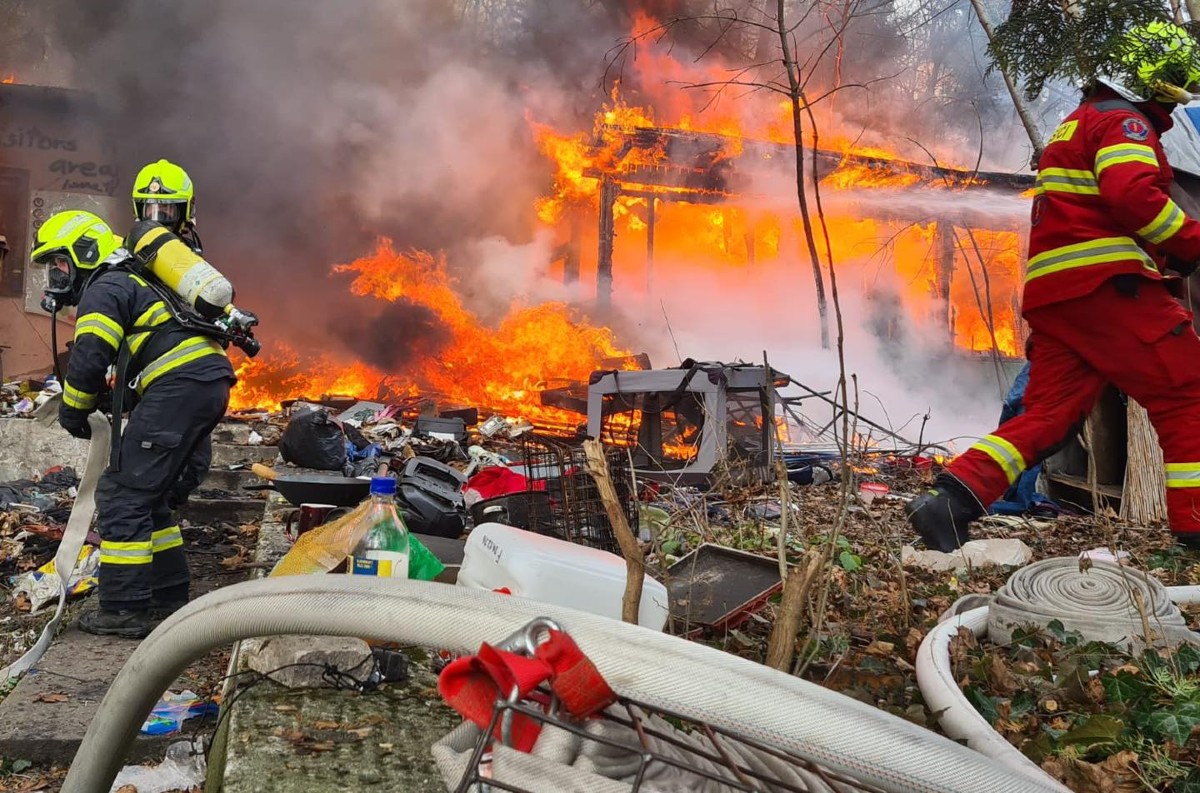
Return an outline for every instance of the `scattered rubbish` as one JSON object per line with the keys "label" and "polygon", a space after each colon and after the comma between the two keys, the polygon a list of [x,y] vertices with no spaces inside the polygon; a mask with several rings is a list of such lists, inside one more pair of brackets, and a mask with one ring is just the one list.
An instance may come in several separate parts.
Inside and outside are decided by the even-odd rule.
{"label": "scattered rubbish", "polygon": [[1026,564],[1032,557],[1033,551],[1025,543],[1018,539],[982,539],[968,541],[956,552],[948,553],[932,550],[917,550],[911,546],[906,545],[901,548],[901,561],[906,566],[920,567],[933,571],[956,571],[974,567],[997,566],[1018,566]]}
{"label": "scattered rubbish", "polygon": [[[626,563],[620,556],[497,523],[486,523],[475,527],[468,537],[456,585],[487,591],[507,590],[509,594],[617,619],[621,618],[623,597],[627,575]],[[646,575],[639,611],[639,625],[661,631],[668,617],[668,593],[665,585]]]}
{"label": "scattered rubbish", "polygon": [[338,421],[357,427],[361,427],[365,423],[373,420],[380,412],[385,410],[387,406],[379,402],[360,401],[337,416]]}
{"label": "scattered rubbish", "polygon": [[126,766],[120,770],[110,789],[110,793],[132,789],[139,793],[167,793],[178,790],[193,790],[204,784],[206,772],[206,758],[201,739],[177,741],[168,746],[164,761],[157,765],[140,765]]}
{"label": "scattered rubbish", "polygon": [[399,477],[399,497],[409,529],[417,533],[443,537],[458,537],[465,531],[465,507],[463,494],[466,478],[461,472],[447,464],[427,457],[416,457],[407,461]]}
{"label": "scattered rubbish", "polygon": [[699,629],[732,628],[743,622],[747,615],[759,607],[783,587],[776,560],[706,542],[671,565],[666,576],[669,593],[673,633],[685,635]]}
{"label": "scattered rubbish", "polygon": [[[51,560],[36,570],[28,572],[16,577],[12,591],[12,598],[22,596],[28,599],[30,606],[30,613],[35,613],[48,602],[56,602],[60,594],[60,580],[56,572],[55,561]],[[74,596],[88,592],[98,585],[99,551],[95,546],[84,545],[79,554],[76,566],[69,580],[68,587],[68,595]]]}
{"label": "scattered rubbish", "polygon": [[371,479],[370,507],[361,520],[368,527],[349,555],[347,572],[353,575],[405,578],[409,577],[409,530],[399,515],[395,499],[397,480],[387,476],[378,476]]}
{"label": "scattered rubbish", "polygon": [[1108,547],[1100,547],[1085,551],[1079,553],[1080,560],[1089,560],[1093,562],[1107,562],[1115,564],[1129,564],[1131,555],[1128,551],[1121,550],[1114,554]]}
{"label": "scattered rubbish", "polygon": [[[362,521],[372,503],[368,500],[361,503],[345,515],[300,535],[293,546],[276,564],[270,575],[271,577],[328,573],[343,568],[349,556],[370,527]],[[410,535],[409,550],[409,577],[430,580],[441,574],[445,567],[433,553],[415,537]]]}
{"label": "scattered rubbish", "polygon": [[466,424],[463,418],[421,417],[416,420],[414,432],[420,435],[424,435],[439,440],[460,442],[467,439]]}
{"label": "scattered rubbish", "polygon": [[499,431],[507,426],[507,423],[503,417],[498,415],[494,415],[478,426],[478,430],[486,437],[490,438],[496,435]]}
{"label": "scattered rubbish", "polygon": [[290,419],[279,443],[279,452],[284,461],[305,468],[335,471],[341,469],[346,460],[345,433],[325,409],[314,409],[297,413]]}
{"label": "scattered rubbish", "polygon": [[891,491],[887,485],[880,482],[862,482],[859,488],[859,496],[863,503],[868,506],[872,504],[876,499],[884,497]]}
{"label": "scattered rubbish", "polygon": [[143,734],[158,736],[172,734],[180,730],[184,721],[190,718],[208,713],[215,715],[219,709],[216,704],[203,701],[198,695],[188,689],[176,694],[167,691],[154,707],[140,729]]}
{"label": "scattered rubbish", "polygon": [[248,444],[254,446],[258,446],[263,444],[263,436],[253,429],[248,436]]}

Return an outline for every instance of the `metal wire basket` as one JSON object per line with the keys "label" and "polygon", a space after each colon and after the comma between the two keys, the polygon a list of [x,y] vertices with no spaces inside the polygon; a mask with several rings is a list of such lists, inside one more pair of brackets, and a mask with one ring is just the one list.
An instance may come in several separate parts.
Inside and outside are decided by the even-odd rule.
{"label": "metal wire basket", "polygon": [[[542,531],[572,542],[618,554],[619,547],[608,515],[595,482],[586,469],[586,456],[581,446],[539,434],[524,437],[523,448],[527,481],[531,490],[544,488],[549,495],[550,517]],[[610,475],[631,529],[636,533],[638,529],[638,506],[626,454],[621,449],[606,449],[606,456]]]}
{"label": "metal wire basket", "polygon": [[[881,789],[791,755],[765,743],[685,717],[679,713],[623,697],[596,717],[580,722],[561,712],[551,691],[543,686],[521,700],[515,695],[495,701],[489,726],[482,731],[472,725],[463,725],[472,740],[458,742],[465,768],[456,785],[447,777],[447,787],[457,793],[501,791],[520,793],[591,791],[784,791],[800,793],[881,793]],[[545,752],[538,745],[529,756],[510,747],[510,727],[517,714],[527,718],[543,729],[543,736],[553,729],[558,746]],[[558,627],[548,619],[535,620],[501,645],[510,651],[532,654],[540,630]],[[574,746],[574,765],[561,749],[564,743]]]}

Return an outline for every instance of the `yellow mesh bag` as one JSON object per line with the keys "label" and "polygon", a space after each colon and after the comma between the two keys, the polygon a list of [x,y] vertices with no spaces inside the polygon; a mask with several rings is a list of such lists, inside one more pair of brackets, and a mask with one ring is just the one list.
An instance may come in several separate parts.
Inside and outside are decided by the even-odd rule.
{"label": "yellow mesh bag", "polygon": [[297,575],[319,574],[331,571],[344,561],[371,527],[361,519],[371,507],[371,500],[367,499],[349,513],[329,523],[313,529],[301,535],[292,547],[279,561],[271,572],[270,577]]}

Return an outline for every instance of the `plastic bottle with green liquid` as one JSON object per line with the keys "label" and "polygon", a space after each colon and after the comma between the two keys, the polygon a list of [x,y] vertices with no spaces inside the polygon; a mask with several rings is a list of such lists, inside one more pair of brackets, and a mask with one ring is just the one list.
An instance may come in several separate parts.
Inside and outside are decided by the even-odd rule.
{"label": "plastic bottle with green liquid", "polygon": [[349,557],[348,572],[355,575],[407,578],[409,574],[410,540],[408,529],[396,506],[395,497],[397,486],[396,480],[387,476],[372,477],[370,492],[371,504],[362,521],[370,527]]}

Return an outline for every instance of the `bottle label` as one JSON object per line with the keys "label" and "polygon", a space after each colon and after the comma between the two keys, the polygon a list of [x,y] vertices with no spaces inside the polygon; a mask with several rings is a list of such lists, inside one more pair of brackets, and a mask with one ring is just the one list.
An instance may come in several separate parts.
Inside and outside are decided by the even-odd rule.
{"label": "bottle label", "polygon": [[383,577],[395,577],[408,578],[409,559],[407,554],[382,550],[370,550],[361,555],[350,556],[349,573],[356,575],[365,575]]}

